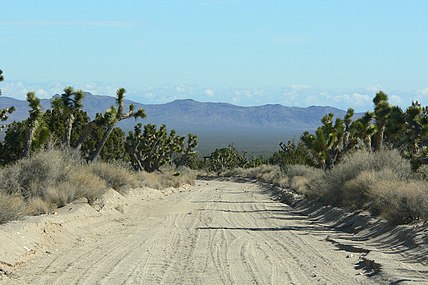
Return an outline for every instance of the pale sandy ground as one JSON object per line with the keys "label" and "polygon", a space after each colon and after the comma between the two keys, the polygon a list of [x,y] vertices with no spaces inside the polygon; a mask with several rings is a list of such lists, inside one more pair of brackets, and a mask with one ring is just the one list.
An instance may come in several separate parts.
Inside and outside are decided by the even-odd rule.
{"label": "pale sandy ground", "polygon": [[135,189],[126,198],[111,190],[100,208],[95,209],[84,203],[75,203],[60,209],[56,215],[34,217],[0,226],[0,284],[277,284],[428,284],[427,237],[422,226],[413,232],[408,228],[399,228],[394,232],[383,230],[385,224],[376,220],[347,214],[340,210],[311,205],[306,202],[296,202],[292,207],[278,201],[278,195],[269,190],[269,186],[252,183],[238,183],[227,181],[210,181],[198,180],[195,186],[161,191],[150,189]]}

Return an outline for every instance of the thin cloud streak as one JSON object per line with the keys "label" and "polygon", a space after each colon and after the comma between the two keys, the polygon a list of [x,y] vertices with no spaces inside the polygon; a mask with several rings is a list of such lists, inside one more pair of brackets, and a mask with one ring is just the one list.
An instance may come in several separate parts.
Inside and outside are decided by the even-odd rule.
{"label": "thin cloud streak", "polygon": [[134,21],[122,21],[120,20],[116,21],[94,20],[78,20],[74,21],[70,20],[69,21],[61,20],[16,20],[12,21],[0,21],[0,26],[26,27],[54,27],[58,26],[81,27],[90,27],[113,28],[136,28],[144,26],[142,22]]}

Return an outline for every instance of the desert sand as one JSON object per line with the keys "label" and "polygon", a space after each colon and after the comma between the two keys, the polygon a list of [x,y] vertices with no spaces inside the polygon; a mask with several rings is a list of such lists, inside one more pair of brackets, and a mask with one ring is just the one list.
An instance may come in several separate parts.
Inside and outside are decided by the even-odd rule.
{"label": "desert sand", "polygon": [[426,224],[392,228],[384,222],[362,213],[350,214],[338,209],[326,207],[296,199],[291,206],[286,203],[281,191],[272,186],[254,183],[211,180],[198,180],[195,185],[176,189],[170,188],[162,191],[146,188],[134,189],[125,197],[112,190],[94,208],[83,202],[76,202],[60,209],[54,214],[27,218],[0,226],[0,284],[355,284],[428,284],[427,239]]}

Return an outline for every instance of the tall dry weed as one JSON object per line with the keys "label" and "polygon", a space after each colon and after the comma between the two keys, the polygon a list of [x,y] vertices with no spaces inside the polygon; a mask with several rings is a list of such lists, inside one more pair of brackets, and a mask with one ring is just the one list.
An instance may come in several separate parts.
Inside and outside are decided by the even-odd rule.
{"label": "tall dry weed", "polygon": [[22,217],[25,213],[26,205],[24,199],[20,196],[13,196],[1,193],[0,194],[0,224],[5,223],[9,221],[18,219]]}
{"label": "tall dry weed", "polygon": [[136,187],[138,184],[138,182],[132,171],[117,164],[98,162],[89,165],[90,171],[105,181],[108,187],[110,187],[119,192],[123,194],[130,188]]}

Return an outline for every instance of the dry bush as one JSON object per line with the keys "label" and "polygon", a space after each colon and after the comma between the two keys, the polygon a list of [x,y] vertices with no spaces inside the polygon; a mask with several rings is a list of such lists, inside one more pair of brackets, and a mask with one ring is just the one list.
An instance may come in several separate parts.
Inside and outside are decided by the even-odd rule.
{"label": "dry bush", "polygon": [[363,171],[354,178],[350,180],[345,182],[343,186],[342,204],[346,207],[355,210],[363,208],[367,202],[368,198],[368,194],[371,188],[373,188],[376,183],[377,175],[375,171]]}
{"label": "dry bush", "polygon": [[64,151],[58,150],[49,150],[21,160],[16,163],[1,170],[0,177],[3,182],[0,186],[2,192],[10,194],[21,194],[25,199],[29,199],[33,197],[43,197],[47,188],[68,180],[71,169],[78,163]]}
{"label": "dry bush", "polygon": [[1,193],[0,194],[0,224],[5,223],[9,221],[14,220],[21,218],[24,214],[26,205],[24,199],[20,196],[13,196]]}
{"label": "dry bush", "polygon": [[221,176],[230,177],[242,177],[246,178],[255,179],[277,185],[281,187],[288,187],[288,180],[286,176],[282,172],[279,166],[275,165],[262,165],[257,167],[244,169],[242,168],[236,168],[229,170],[224,171],[226,172],[221,173]]}
{"label": "dry bush", "polygon": [[28,215],[35,215],[48,214],[54,212],[57,206],[39,197],[31,197],[27,202],[27,206],[25,214]]}
{"label": "dry bush", "polygon": [[195,181],[196,177],[196,172],[186,167],[173,168],[171,167],[163,167],[160,172],[154,172],[150,173],[142,171],[135,174],[134,175],[139,182],[140,180],[140,186],[144,186],[152,188],[161,190],[170,187],[174,187],[176,188],[188,184],[193,185]]}
{"label": "dry bush", "polygon": [[298,193],[302,194],[309,198],[317,198],[322,196],[325,174],[323,170],[308,166],[304,165],[289,165],[285,170],[289,180],[289,184],[290,188]]}
{"label": "dry bush", "polygon": [[83,166],[79,168],[76,167],[70,177],[69,182],[76,187],[76,198],[82,197],[86,198],[89,204],[93,205],[95,201],[101,197],[106,192],[108,188],[105,181],[99,177],[88,170],[87,166]]}
{"label": "dry bush", "polygon": [[409,182],[400,180],[386,179],[378,179],[370,188],[367,195],[371,202],[370,209],[374,214],[379,214],[393,224],[398,224],[409,223],[418,220],[428,220],[428,194],[427,183],[423,181],[418,181],[414,180]]}
{"label": "dry bush", "polygon": [[108,187],[110,187],[119,192],[123,194],[127,189],[135,187],[139,184],[136,178],[131,171],[117,164],[114,164],[99,162],[90,165],[90,171],[105,181]]}
{"label": "dry bush", "polygon": [[44,195],[44,199],[49,202],[56,205],[58,207],[62,207],[70,203],[76,198],[77,194],[77,186],[71,182],[69,181],[65,181],[53,186],[49,187],[46,191]]}
{"label": "dry bush", "polygon": [[332,170],[326,172],[325,177],[319,183],[319,187],[321,190],[319,194],[324,201],[330,204],[337,205],[342,205],[344,198],[343,188],[346,183],[354,179],[364,171],[372,171],[379,172],[389,168],[397,179],[406,179],[412,176],[410,163],[406,160],[402,158],[398,152],[394,150],[384,150],[377,152],[370,153],[372,152],[361,151],[354,153],[349,156],[345,157],[343,161],[335,166]]}
{"label": "dry bush", "polygon": [[304,176],[294,176],[294,177],[290,179],[289,185],[290,189],[300,194],[302,194],[306,196],[308,196],[309,192],[307,187],[308,179]]}

